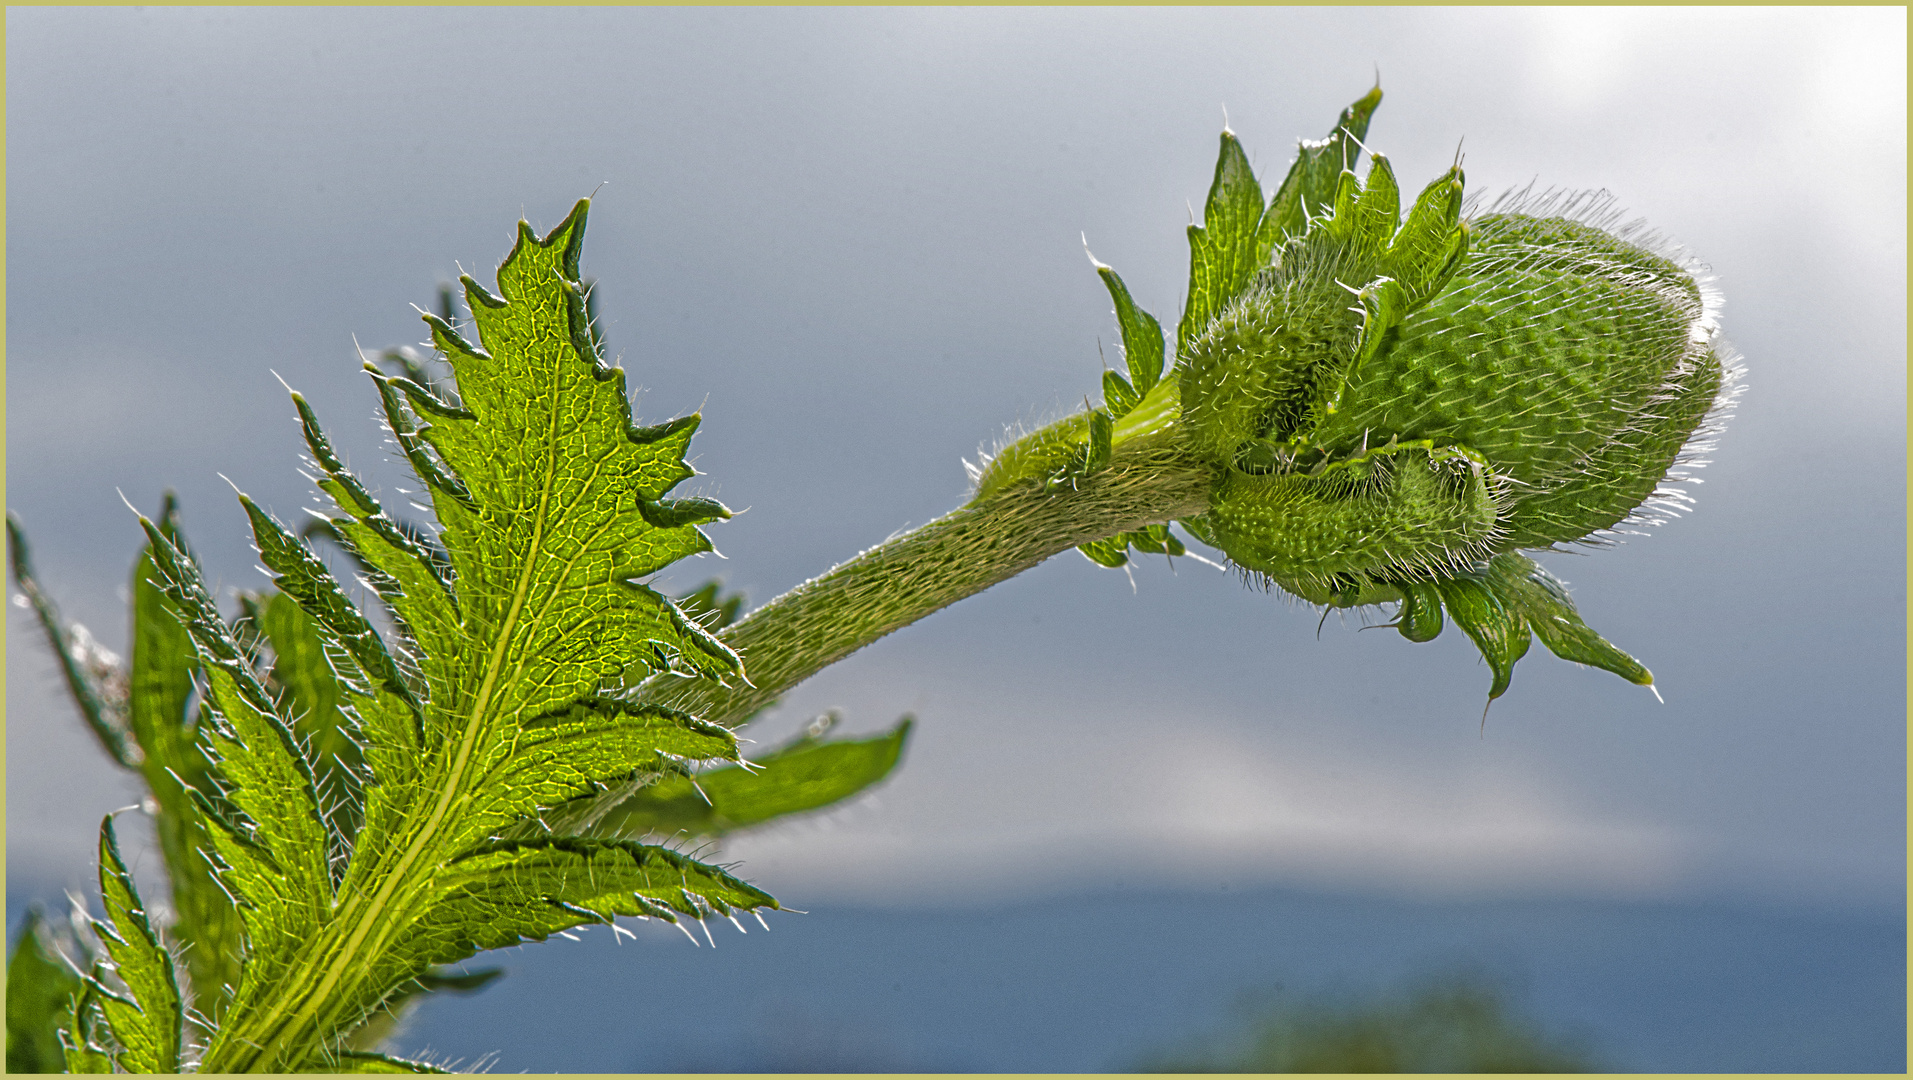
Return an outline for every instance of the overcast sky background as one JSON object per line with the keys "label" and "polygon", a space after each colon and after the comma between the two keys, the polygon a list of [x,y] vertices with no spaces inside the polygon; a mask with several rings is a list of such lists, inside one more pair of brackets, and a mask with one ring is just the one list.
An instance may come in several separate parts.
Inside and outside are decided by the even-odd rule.
{"label": "overcast sky background", "polygon": [[[141,536],[118,491],[149,513],[170,486],[208,575],[226,586],[261,586],[231,481],[288,520],[309,502],[290,405],[272,370],[305,393],[354,467],[386,487],[405,486],[352,348],[420,341],[416,312],[461,267],[489,283],[521,213],[542,231],[595,189],[584,263],[646,422],[702,409],[695,488],[747,513],[708,530],[727,558],[677,567],[665,583],[686,588],[715,573],[759,602],[964,498],[963,456],[1090,397],[1119,336],[1083,239],[1167,325],[1177,316],[1188,269],[1183,226],[1205,195],[1225,114],[1268,182],[1379,74],[1387,95],[1368,138],[1416,189],[1465,148],[1470,188],[1599,187],[1712,264],[1750,387],[1686,518],[1610,552],[1548,558],[1594,627],[1652,667],[1665,698],[1534,650],[1481,726],[1488,673],[1458,630],[1421,646],[1289,605],[1192,561],[1107,572],[1070,553],[880,643],[803,686],[752,735],[772,740],[832,706],[853,732],[921,718],[902,772],[859,806],[732,844],[742,872],[796,907],[838,898],[909,904],[1133,884],[1298,883],[1440,895],[1743,896],[1813,903],[1899,903],[1905,882],[1905,11],[1896,9],[821,10],[13,8],[7,12],[7,504],[24,518],[45,586],[112,648],[124,648],[126,576]],[[133,797],[86,738],[24,613],[8,619],[8,857],[14,888],[50,896],[90,878],[98,817]]]}

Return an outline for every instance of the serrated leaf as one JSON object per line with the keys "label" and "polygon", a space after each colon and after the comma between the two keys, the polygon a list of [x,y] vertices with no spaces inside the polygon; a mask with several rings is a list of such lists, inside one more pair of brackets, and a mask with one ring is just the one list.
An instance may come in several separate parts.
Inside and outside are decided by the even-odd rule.
{"label": "serrated leaf", "polygon": [[120,855],[111,815],[102,820],[100,840],[100,888],[108,922],[96,925],[104,949],[131,996],[130,1001],[115,995],[103,996],[101,1004],[120,1049],[115,1061],[124,1071],[136,1073],[180,1072],[184,1017],[183,1004],[172,960],[151,924],[134,883]]}
{"label": "serrated leaf", "polygon": [[450,963],[479,951],[539,939],[587,922],[609,923],[614,916],[702,919],[760,907],[777,908],[775,899],[722,871],[661,847],[628,841],[579,838],[493,842],[454,862],[440,880],[439,899],[393,954],[420,957],[431,963]]}
{"label": "serrated leaf", "polygon": [[446,1074],[451,1071],[425,1063],[374,1052],[346,1050],[312,1061],[301,1067],[300,1072],[324,1074],[351,1073]]}
{"label": "serrated leaf", "polygon": [[[221,799],[245,819],[237,821],[216,813],[209,815],[215,850],[225,866],[222,883],[240,902],[249,946],[239,994],[278,982],[292,956],[331,907],[332,894],[331,858],[341,845],[320,817],[313,771],[291,727],[259,681],[246,654],[220,618],[199,577],[198,571],[148,519],[143,518],[158,581],[189,631],[205,673],[208,701],[224,724],[209,735],[223,789]],[[201,810],[214,811],[213,801],[202,796],[194,801]]]}
{"label": "serrated leaf", "polygon": [[331,664],[335,675],[377,682],[387,691],[416,707],[416,698],[399,665],[370,621],[356,607],[322,562],[307,545],[242,493],[239,500],[251,520],[256,545],[262,561],[273,574],[274,584],[306,612],[322,633],[321,642],[339,648],[351,662],[342,673],[339,662]]}
{"label": "serrated leaf", "polygon": [[631,424],[622,370],[604,368],[590,343],[577,266],[588,201],[581,201],[567,220],[541,240],[523,225],[518,245],[499,270],[499,297],[463,279],[480,341],[469,343],[440,320],[429,316],[435,343],[451,362],[467,416],[438,415],[419,433],[471,493],[476,510],[454,507],[434,493],[446,544],[454,557],[468,633],[494,647],[468,659],[474,688],[491,672],[501,697],[484,705],[498,716],[536,715],[624,678],[633,657],[649,657],[654,665],[720,678],[742,673],[735,654],[687,620],[663,596],[632,581],[685,556],[711,549],[708,540],[690,523],[658,528],[645,514],[691,473],[682,456],[698,421],[694,416],[647,429]]}
{"label": "serrated leaf", "polygon": [[374,1052],[395,1033],[411,1010],[426,997],[436,993],[448,993],[461,996],[476,993],[504,975],[503,969],[493,967],[466,972],[443,968],[428,969],[393,992],[358,1026],[353,1029],[345,1043],[344,1051]]}
{"label": "serrated leaf", "polygon": [[[192,704],[197,659],[191,637],[157,579],[159,572],[149,544],[136,561],[130,585],[132,600],[131,654],[128,663],[127,720],[141,753],[141,772],[158,811],[153,822],[170,881],[174,923],[170,929],[184,956],[191,981],[208,1015],[216,1014],[224,998],[222,987],[237,984],[241,943],[240,918],[225,890],[216,881],[206,854],[214,844],[193,792],[209,785],[210,765],[199,737],[197,710]],[[188,551],[177,522],[177,502],[169,492],[156,522],[159,532],[181,553]]]}
{"label": "serrated leaf", "polygon": [[343,696],[323,640],[307,614],[291,596],[279,592],[266,603],[259,619],[262,629],[273,650],[272,681],[284,690],[284,709],[293,717],[297,736],[305,743],[314,772],[319,801],[334,832],[348,839],[356,834],[363,818],[363,758],[354,714],[343,709]]}
{"label": "serrated leaf", "polygon": [[43,912],[36,906],[27,910],[8,958],[6,978],[6,1068],[8,1073],[48,1073],[65,1071],[66,1061],[59,1037],[60,1028],[70,1015],[71,1000],[83,987],[79,975],[61,960],[49,940]]}
{"label": "serrated leaf", "polygon": [[71,998],[71,1006],[58,1033],[67,1072],[79,1074],[111,1073],[115,1070],[106,1043],[106,1021],[99,1002],[108,995],[100,986],[95,972],[83,977],[81,990]]}
{"label": "serrated leaf", "polygon": [[638,705],[617,699],[592,697],[524,724],[515,738],[478,772],[458,835],[475,841],[541,808],[556,806],[635,772],[682,772],[691,761],[738,759],[737,739],[729,730],[662,706]]}
{"label": "serrated leaf", "polygon": [[[338,828],[327,835],[296,779],[305,757],[294,739],[276,756],[260,748],[290,725],[260,690],[209,605],[182,588],[177,596],[208,670],[208,690],[229,728],[216,734],[223,793],[201,799],[222,826],[216,839],[226,882],[243,901],[254,950],[229,1015],[240,1018],[215,1034],[203,1060],[210,1071],[285,1069],[327,1059],[354,1028],[400,1000],[434,964],[461,961],[473,951],[615,916],[707,915],[775,902],[719,871],[665,851],[548,837],[505,841],[535,828],[542,810],[645,777],[684,772],[696,762],[737,758],[730,731],[664,708],[634,705],[627,691],[655,673],[726,678],[743,674],[736,655],[664,597],[636,580],[711,546],[697,526],[729,515],[715,500],[669,496],[692,472],[683,460],[697,417],[642,428],[632,424],[621,371],[605,368],[588,330],[577,264],[587,202],[543,239],[526,228],[500,270],[496,297],[465,279],[477,340],[469,341],[439,315],[426,318],[457,379],[456,391],[374,373],[393,433],[424,482],[441,530],[435,540],[398,526],[334,451],[308,406],[294,396],[321,486],[342,513],[327,523],[393,617],[383,636],[299,538],[243,497],[263,558],[318,638],[346,716],[355,718],[367,768],[363,822],[350,845]],[[325,696],[313,649],[291,645],[280,651],[292,705]],[[256,617],[277,641],[298,628],[265,605]],[[259,806],[259,793],[271,789],[284,807]]]}
{"label": "serrated leaf", "polygon": [[756,758],[749,767],[725,767],[703,771],[694,777],[670,776],[640,790],[602,818],[592,832],[603,836],[636,838],[644,836],[719,836],[788,816],[820,810],[845,801],[887,778],[899,762],[913,722],[908,718],[883,735],[860,739],[821,740],[806,738]]}
{"label": "serrated leaf", "polygon": [[736,622],[740,616],[746,599],[742,593],[721,594],[722,582],[714,578],[691,592],[675,598],[675,602],[685,615],[714,633]]}

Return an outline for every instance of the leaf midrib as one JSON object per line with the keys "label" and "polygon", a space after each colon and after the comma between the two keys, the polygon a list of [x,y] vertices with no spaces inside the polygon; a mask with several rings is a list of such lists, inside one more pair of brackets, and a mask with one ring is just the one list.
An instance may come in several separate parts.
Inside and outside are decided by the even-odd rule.
{"label": "leaf midrib", "polygon": [[[464,774],[468,769],[492,699],[497,690],[516,627],[530,593],[549,518],[551,496],[556,474],[558,410],[555,406],[548,411],[547,460],[532,537],[507,616],[501,624],[496,643],[486,666],[486,675],[461,737],[449,774],[429,817],[413,833],[413,839],[375,896],[357,912],[357,923],[341,948],[335,951],[317,986],[303,998],[301,1006],[286,1024],[280,1025],[272,1039],[260,1046],[252,1061],[270,1057],[288,1034],[315,1017],[333,989],[345,979],[345,972],[386,911],[411,869],[437,838],[451,806],[464,787]],[[387,929],[375,944],[382,945]],[[299,980],[287,979],[288,984],[297,985]],[[551,399],[556,402],[555,385]]]}

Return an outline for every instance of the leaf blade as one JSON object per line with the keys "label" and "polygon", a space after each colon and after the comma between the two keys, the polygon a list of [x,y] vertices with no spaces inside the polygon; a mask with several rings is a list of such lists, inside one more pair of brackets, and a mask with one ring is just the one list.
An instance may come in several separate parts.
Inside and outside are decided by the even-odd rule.
{"label": "leaf blade", "polygon": [[160,942],[118,848],[111,814],[102,820],[99,847],[100,864],[99,883],[108,922],[98,925],[102,944],[132,996],[130,1003],[114,994],[103,997],[102,1004],[112,1031],[122,1048],[116,1062],[126,1071],[137,1073],[167,1073],[180,1071],[184,1021],[183,1004],[171,956]]}
{"label": "leaf blade", "polygon": [[8,1073],[44,1073],[65,1071],[65,1057],[58,1035],[62,1023],[70,1014],[70,1000],[83,988],[80,978],[61,959],[47,940],[45,917],[37,906],[28,909],[8,960],[6,978],[6,1065]]}
{"label": "leaf blade", "polygon": [[784,817],[821,810],[858,795],[886,779],[899,764],[914,721],[906,716],[893,730],[870,738],[830,740],[804,739],[753,760],[753,768],[729,767],[707,771],[692,777],[667,777],[637,792],[606,815],[593,829],[594,835],[631,838],[647,835],[721,836]]}

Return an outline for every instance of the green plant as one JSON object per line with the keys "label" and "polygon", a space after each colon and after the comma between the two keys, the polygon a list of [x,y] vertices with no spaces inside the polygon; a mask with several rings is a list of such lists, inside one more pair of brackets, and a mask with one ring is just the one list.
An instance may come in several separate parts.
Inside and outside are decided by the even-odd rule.
{"label": "green plant", "polygon": [[1603,1071],[1585,1045],[1547,1031],[1512,1005],[1507,992],[1493,981],[1467,971],[1418,981],[1405,989],[1367,999],[1330,996],[1298,999],[1284,994],[1255,1006],[1238,1033],[1145,1061],[1141,1071],[1185,1073],[1574,1073]]}
{"label": "green plant", "polygon": [[[55,1019],[70,1070],[415,1070],[371,1048],[411,994],[459,985],[444,968],[477,952],[620,917],[705,920],[778,905],[731,874],[645,837],[712,836],[839,800],[890,771],[907,729],[858,743],[807,737],[745,765],[733,730],[809,675],[881,636],[1074,546],[1102,565],[1122,566],[1131,551],[1183,553],[1173,522],[1261,582],[1326,606],[1394,604],[1403,636],[1424,642],[1453,617],[1493,666],[1496,698],[1534,635],[1558,655],[1649,684],[1647,670],[1584,626],[1560,584],[1518,550],[1594,538],[1641,511],[1730,394],[1732,370],[1715,344],[1713,311],[1692,272],[1612,222],[1598,203],[1517,201],[1468,217],[1457,165],[1402,213],[1391,169],[1374,156],[1365,184],[1351,170],[1380,90],[1347,109],[1328,140],[1308,144],[1270,201],[1227,131],[1202,226],[1191,226],[1191,284],[1170,367],[1163,332],[1107,266],[1129,374],[1104,373],[1104,404],[1005,445],[977,471],[974,497],[949,515],[855,557],[732,624],[713,587],[674,602],[639,581],[710,545],[699,528],[729,515],[710,499],[672,497],[698,417],[635,426],[620,371],[605,364],[579,262],[588,201],[542,239],[524,225],[492,293],[464,278],[470,325],[426,315],[449,380],[400,354],[397,375],[368,363],[390,430],[432,502],[434,530],[394,520],[338,458],[305,399],[293,394],[308,449],[338,514],[322,528],[355,562],[382,607],[363,613],[308,544],[241,494],[276,595],[247,598],[236,621],[222,619],[168,510],[143,524],[149,543],[135,576],[135,647],[123,690],[113,689],[41,597],[14,529],[15,576],[37,607],[92,730],[153,791],[175,902],[170,926],[150,918],[120,860],[111,817],[102,824],[100,949],[84,962]],[[51,969],[16,949],[21,979]]]}

